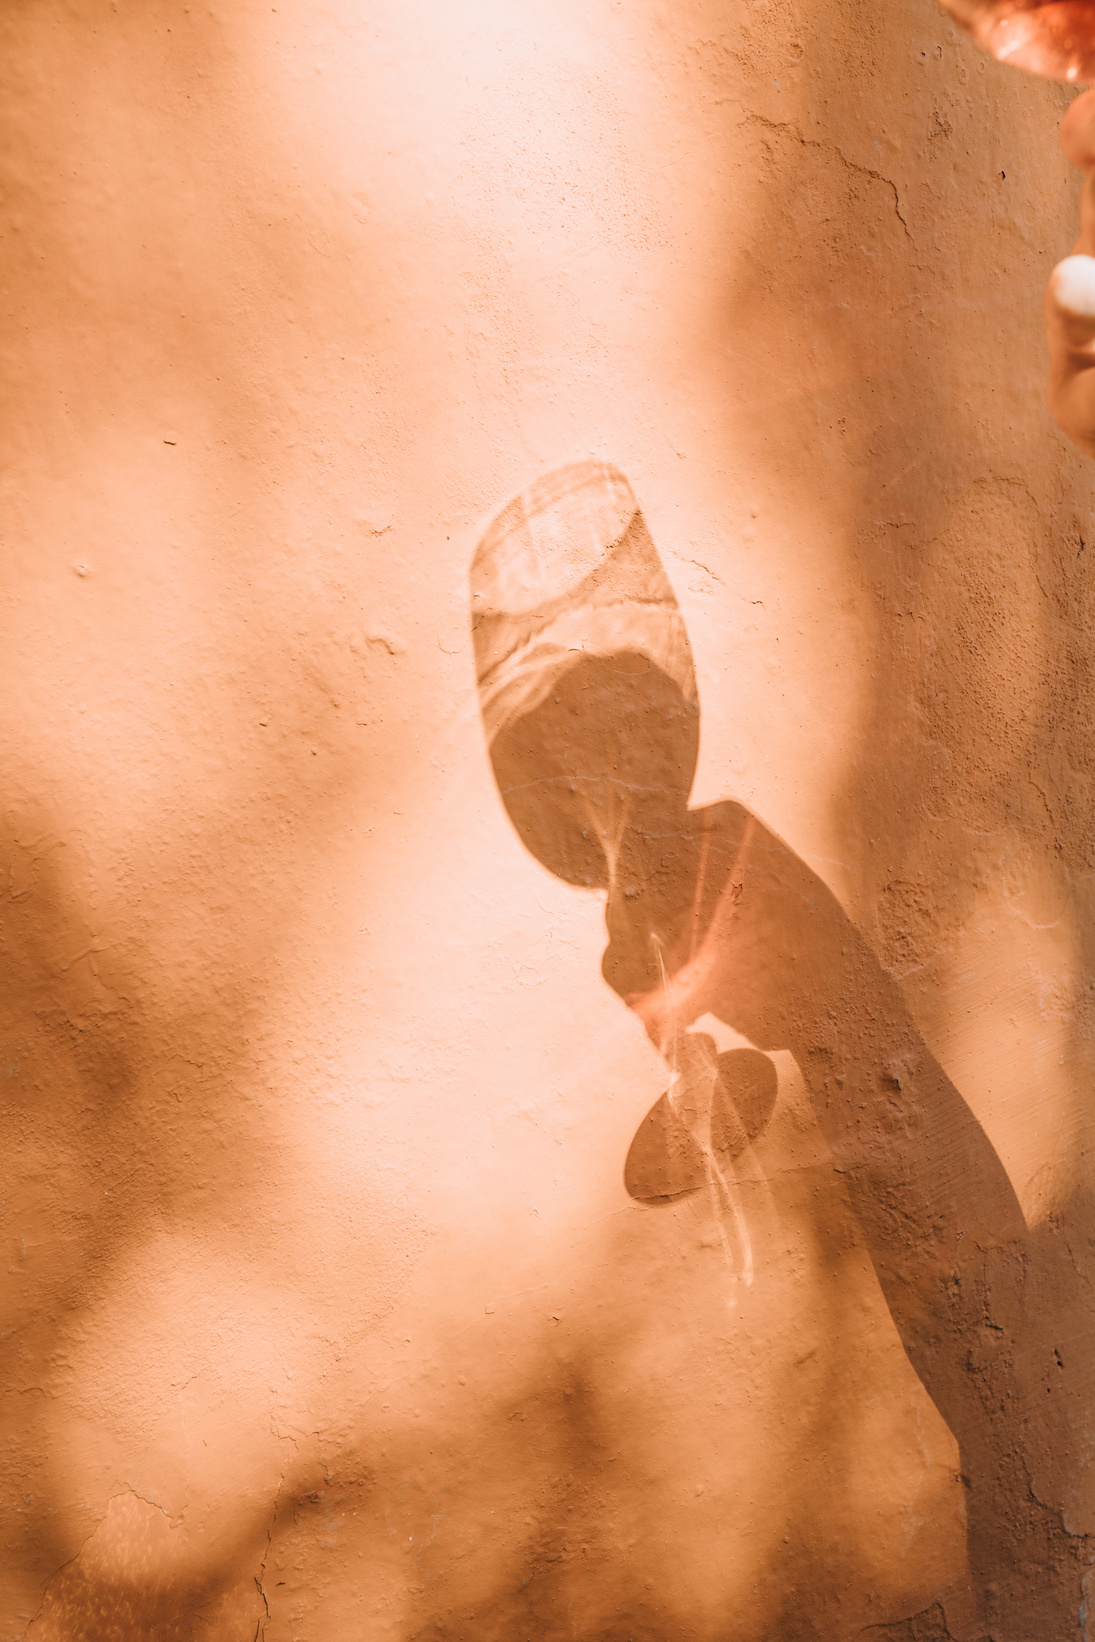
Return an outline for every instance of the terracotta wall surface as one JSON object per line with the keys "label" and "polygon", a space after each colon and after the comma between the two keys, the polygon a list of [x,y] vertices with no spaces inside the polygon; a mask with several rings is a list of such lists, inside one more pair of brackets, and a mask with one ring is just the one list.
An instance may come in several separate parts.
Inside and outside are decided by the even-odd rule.
{"label": "terracotta wall surface", "polygon": [[442,1642],[965,1642],[1081,1639],[1095,1542],[1092,1173],[1092,471],[1046,414],[1040,290],[1074,235],[1075,187],[1055,140],[1069,93],[984,60],[929,3],[816,0],[291,0],[8,0],[0,24],[3,277],[2,576],[3,1319],[0,1642]]}

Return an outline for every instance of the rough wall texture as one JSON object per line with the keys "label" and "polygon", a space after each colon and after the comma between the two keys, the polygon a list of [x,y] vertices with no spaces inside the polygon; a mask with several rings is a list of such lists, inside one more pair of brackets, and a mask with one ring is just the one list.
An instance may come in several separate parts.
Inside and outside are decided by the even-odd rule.
{"label": "rough wall texture", "polygon": [[[1084,1636],[1085,1573],[1095,1550],[1090,1312],[1095,1266],[1088,1109],[1091,1062],[1092,474],[1044,413],[1040,290],[1071,238],[1075,193],[1054,141],[1066,94],[983,60],[927,2],[649,0],[296,1],[8,0],[0,27],[3,272],[3,1029],[3,1642],[439,1640],[1059,1642]],[[468,580],[491,519],[545,473],[599,463],[635,550],[617,584],[616,540],[539,525],[525,545],[546,590],[517,602],[501,571]],[[564,619],[574,668],[537,674],[507,726],[489,716],[490,669]]]}

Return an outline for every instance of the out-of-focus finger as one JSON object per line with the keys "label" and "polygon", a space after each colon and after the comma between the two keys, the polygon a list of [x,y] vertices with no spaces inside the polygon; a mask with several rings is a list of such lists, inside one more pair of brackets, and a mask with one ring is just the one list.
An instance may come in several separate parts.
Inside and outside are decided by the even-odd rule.
{"label": "out-of-focus finger", "polygon": [[1075,253],[1058,264],[1051,273],[1045,295],[1047,339],[1051,360],[1047,397],[1051,411],[1069,437],[1091,454],[1095,454],[1095,279],[1095,257]]}
{"label": "out-of-focus finger", "polygon": [[1059,143],[1066,157],[1072,165],[1085,172],[1095,167],[1095,88],[1083,93],[1073,101],[1062,120],[1059,130]]}
{"label": "out-of-focus finger", "polygon": [[1057,335],[1071,347],[1082,348],[1095,343],[1095,256],[1074,253],[1061,261],[1051,272],[1046,289],[1046,303],[1047,321],[1055,325]]}
{"label": "out-of-focus finger", "polygon": [[1073,253],[1053,268],[1045,292],[1046,332],[1051,364],[1047,387],[1049,409],[1065,433],[1090,455],[1095,455],[1095,233],[1095,87],[1076,98],[1061,121],[1059,143],[1069,163],[1086,172],[1080,198],[1079,234]]}
{"label": "out-of-focus finger", "polygon": [[1095,257],[1095,169],[1091,169],[1085,177],[1080,196],[1079,223],[1079,234],[1072,251]]}

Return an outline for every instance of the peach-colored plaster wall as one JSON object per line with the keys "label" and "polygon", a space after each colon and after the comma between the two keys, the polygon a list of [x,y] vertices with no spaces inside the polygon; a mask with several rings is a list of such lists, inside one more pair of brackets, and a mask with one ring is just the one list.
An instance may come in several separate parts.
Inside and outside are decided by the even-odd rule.
{"label": "peach-colored plaster wall", "polygon": [[[287,0],[8,0],[0,27],[3,276],[2,561],[3,1219],[2,1642],[370,1642],[468,1638],[480,1642],[1077,1640],[1095,1508],[1089,1306],[1095,1226],[1090,1187],[1093,473],[1044,410],[1040,287],[1072,238],[1076,194],[1055,137],[1068,94],[985,61],[926,1]],[[501,799],[479,705],[468,569],[490,519],[543,473],[592,458],[626,474],[681,613],[694,660],[701,741],[690,809],[752,815],[800,909],[777,906],[699,1024],[723,1055],[756,1043],[779,1080],[774,1107],[735,1166],[733,1221],[713,1184],[653,1207],[624,1187],[631,1141],[668,1084],[669,1041],[600,976],[613,888],[568,884],[525,847]],[[763,970],[766,996],[828,1000],[759,1043],[732,1004]],[[957,1307],[943,1317],[941,1264],[916,1265],[937,1224]],[[860,1139],[845,1156],[837,1108],[855,1086]]]}

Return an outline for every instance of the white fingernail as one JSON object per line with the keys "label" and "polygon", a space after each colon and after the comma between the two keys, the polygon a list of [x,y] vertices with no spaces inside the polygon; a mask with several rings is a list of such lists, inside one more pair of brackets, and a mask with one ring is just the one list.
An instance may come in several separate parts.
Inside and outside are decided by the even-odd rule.
{"label": "white fingernail", "polygon": [[1065,258],[1054,269],[1050,277],[1053,297],[1060,308],[1077,317],[1095,319],[1095,258],[1077,254]]}

